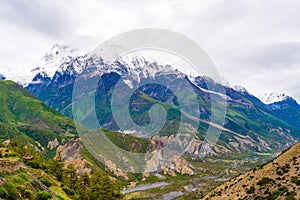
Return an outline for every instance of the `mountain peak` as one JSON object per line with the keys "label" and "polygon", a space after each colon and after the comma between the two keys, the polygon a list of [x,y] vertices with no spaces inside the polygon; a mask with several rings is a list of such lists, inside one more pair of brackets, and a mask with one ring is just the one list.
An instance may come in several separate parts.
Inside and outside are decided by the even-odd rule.
{"label": "mountain peak", "polygon": [[238,85],[234,85],[236,86],[232,86],[233,89],[238,92],[243,93],[249,93],[246,89],[245,87]]}
{"label": "mountain peak", "polygon": [[72,48],[66,44],[61,42],[61,43],[54,44],[48,52],[43,56],[42,61],[43,62],[45,63],[49,63],[56,62],[54,61],[58,58],[62,58],[62,57],[74,55],[77,51],[77,50]]}
{"label": "mountain peak", "polygon": [[[65,71],[70,62],[71,62],[82,57],[81,53],[76,49],[74,49],[68,45],[62,42],[56,44],[54,44],[48,52],[43,56],[41,60],[31,72],[31,79],[32,79],[37,75],[39,74],[45,76],[43,77],[48,77],[52,78],[57,71]],[[78,65],[74,64],[76,69],[77,70],[76,66]]]}
{"label": "mountain peak", "polygon": [[145,77],[155,77],[155,75],[161,73],[165,74],[172,73],[180,75],[179,71],[167,64],[163,64],[158,62],[154,59],[139,56],[129,57],[125,56],[127,57],[119,57],[115,63],[119,63],[125,67],[126,71],[128,71],[130,75],[137,76],[137,78],[140,78],[140,76]]}
{"label": "mountain peak", "polygon": [[60,52],[69,51],[73,51],[73,49],[71,47],[64,43],[56,43],[58,44],[54,44],[51,49],[47,54],[54,54],[58,55]]}
{"label": "mountain peak", "polygon": [[283,101],[291,97],[289,97],[289,96],[283,93],[279,93],[273,92],[271,93],[267,93],[259,95],[258,97],[262,102],[266,104],[270,104]]}

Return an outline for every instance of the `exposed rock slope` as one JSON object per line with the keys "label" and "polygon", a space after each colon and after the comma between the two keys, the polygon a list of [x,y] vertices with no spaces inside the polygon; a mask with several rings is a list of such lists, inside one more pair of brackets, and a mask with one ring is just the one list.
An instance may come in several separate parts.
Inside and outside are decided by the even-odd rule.
{"label": "exposed rock slope", "polygon": [[254,169],[244,174],[237,177],[230,181],[225,183],[218,187],[207,195],[204,199],[211,199],[215,200],[220,199],[278,199],[300,199],[300,142],[299,142],[293,146],[285,151],[278,157],[272,161],[263,166]]}

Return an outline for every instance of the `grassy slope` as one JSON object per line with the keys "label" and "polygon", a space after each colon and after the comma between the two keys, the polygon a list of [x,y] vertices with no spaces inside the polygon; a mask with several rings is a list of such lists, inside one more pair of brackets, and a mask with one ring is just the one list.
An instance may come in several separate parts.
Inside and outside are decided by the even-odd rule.
{"label": "grassy slope", "polygon": [[2,140],[14,138],[18,138],[22,141],[29,141],[33,143],[36,139],[46,150],[46,152],[51,153],[49,149],[47,149],[48,141],[52,140],[56,137],[61,144],[63,138],[67,138],[75,135],[76,133],[75,127],[72,119],[70,119],[53,110],[46,105],[20,86],[11,81],[0,81],[0,139]]}

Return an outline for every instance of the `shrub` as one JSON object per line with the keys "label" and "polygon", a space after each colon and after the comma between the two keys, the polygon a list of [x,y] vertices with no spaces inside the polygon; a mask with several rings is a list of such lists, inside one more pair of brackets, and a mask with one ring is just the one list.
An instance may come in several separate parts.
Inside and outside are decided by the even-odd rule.
{"label": "shrub", "polygon": [[279,186],[278,191],[283,192],[283,193],[288,192],[288,188],[284,186],[281,187],[280,188]]}
{"label": "shrub", "polygon": [[287,192],[286,196],[286,200],[294,200],[297,199],[293,196],[297,195],[297,193],[293,191],[291,192]]}
{"label": "shrub", "polygon": [[292,182],[296,184],[298,187],[300,184],[300,180],[296,177],[292,177]]}
{"label": "shrub", "polygon": [[264,177],[259,181],[258,181],[257,185],[266,185],[267,184],[274,183],[274,180],[270,178],[266,177]]}
{"label": "shrub", "polygon": [[284,175],[282,174],[284,173],[280,170],[276,171],[276,174],[280,176]]}
{"label": "shrub", "polygon": [[287,195],[286,200],[295,200],[297,199],[293,196],[288,196]]}
{"label": "shrub", "polygon": [[48,187],[52,186],[52,182],[50,181],[45,177],[40,177],[39,179],[42,183]]}
{"label": "shrub", "polygon": [[65,194],[72,195],[74,194],[74,190],[69,188],[68,186],[64,186],[63,189],[64,193],[65,192],[67,193]]}
{"label": "shrub", "polygon": [[7,199],[9,195],[6,189],[2,187],[0,187],[0,198],[3,199],[1,198],[6,199]]}
{"label": "shrub", "polygon": [[276,191],[270,194],[269,195],[267,198],[267,199],[274,200],[278,198],[279,194],[279,193],[280,192]]}
{"label": "shrub", "polygon": [[255,192],[255,190],[254,186],[250,186],[250,188],[245,191],[249,194],[251,194]]}
{"label": "shrub", "polygon": [[43,169],[43,168],[39,162],[35,161],[27,161],[26,164],[28,166],[35,169]]}
{"label": "shrub", "polygon": [[28,190],[25,190],[24,196],[25,198],[29,198],[29,200],[32,196],[32,191]]}
{"label": "shrub", "polygon": [[28,181],[29,179],[27,174],[23,173],[22,172],[19,176],[19,178],[21,178],[23,180]]}
{"label": "shrub", "polygon": [[38,192],[37,196],[37,200],[47,200],[52,198],[52,195],[50,193],[43,191],[39,192]]}
{"label": "shrub", "polygon": [[5,188],[9,195],[8,199],[17,199],[16,188],[16,187],[13,183],[9,182],[6,182],[4,185]]}

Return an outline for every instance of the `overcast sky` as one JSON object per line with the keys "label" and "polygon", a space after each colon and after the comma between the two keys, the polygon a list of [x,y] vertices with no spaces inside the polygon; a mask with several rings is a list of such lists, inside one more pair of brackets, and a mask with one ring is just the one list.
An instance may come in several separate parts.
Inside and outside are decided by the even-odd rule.
{"label": "overcast sky", "polygon": [[33,0],[29,1],[21,0],[1,0],[0,5],[0,72],[6,67],[16,70],[32,68],[51,47],[55,43],[62,41],[77,48],[91,48],[117,34],[134,29],[147,27],[169,29],[186,35],[203,47],[214,62],[220,74],[233,85],[242,85],[255,95],[266,92],[283,92],[295,97],[299,102],[300,96],[299,78],[300,74],[300,1],[296,0],[208,0],[160,0],[144,1],[124,0],[120,1],[106,0],[85,1],[75,0],[66,1],[56,0],[47,1]]}

